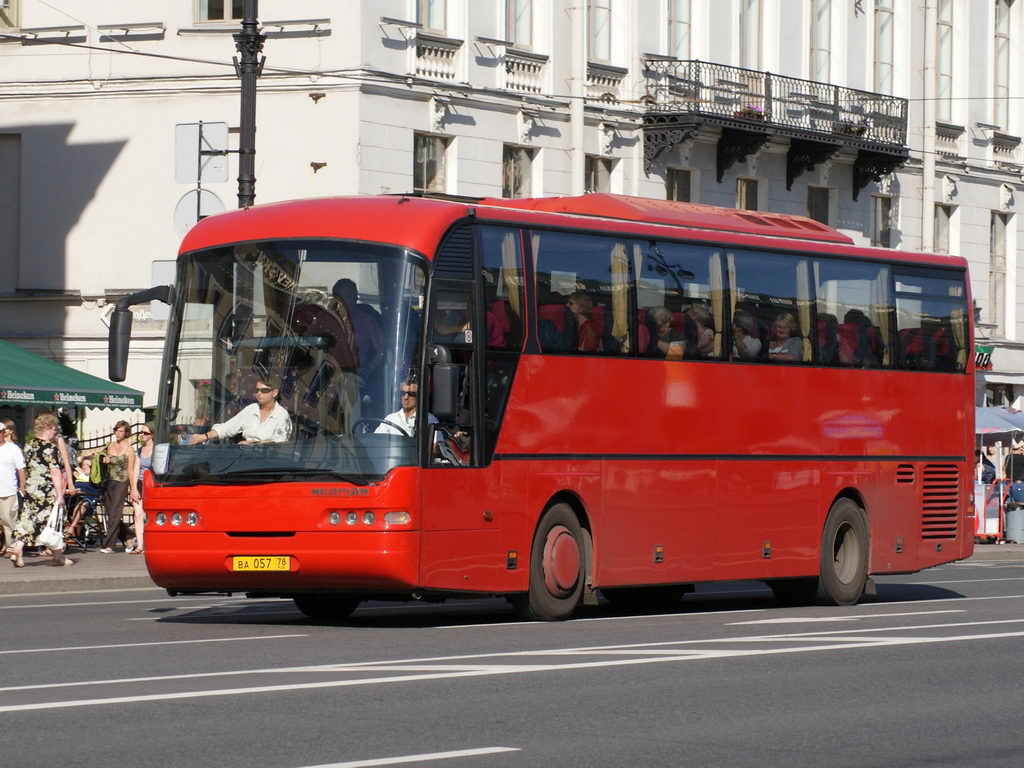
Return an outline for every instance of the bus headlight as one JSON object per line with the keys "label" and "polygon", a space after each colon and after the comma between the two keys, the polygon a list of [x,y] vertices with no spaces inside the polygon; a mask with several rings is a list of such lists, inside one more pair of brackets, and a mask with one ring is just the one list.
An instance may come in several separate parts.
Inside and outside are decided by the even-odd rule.
{"label": "bus headlight", "polygon": [[155,521],[156,525],[161,526],[166,525],[167,521],[167,515],[162,512],[156,514]]}
{"label": "bus headlight", "polygon": [[192,511],[187,513],[186,518],[186,524],[189,526],[194,527],[198,525],[200,518],[197,512]]}
{"label": "bus headlight", "polygon": [[376,520],[376,516],[374,512],[370,511],[365,511],[363,514],[363,523],[368,526],[370,526],[374,524]]}
{"label": "bus headlight", "polygon": [[330,525],[335,526],[339,525],[341,521],[341,514],[336,511],[330,513],[328,517],[328,521]]}
{"label": "bus headlight", "polygon": [[387,525],[408,525],[411,521],[411,515],[406,511],[390,511],[384,514],[384,523]]}
{"label": "bus headlight", "polygon": [[355,526],[358,522],[359,517],[357,512],[351,511],[346,514],[346,524],[350,526]]}
{"label": "bus headlight", "polygon": [[181,526],[183,518],[180,512],[176,512],[171,514],[170,522],[172,526]]}

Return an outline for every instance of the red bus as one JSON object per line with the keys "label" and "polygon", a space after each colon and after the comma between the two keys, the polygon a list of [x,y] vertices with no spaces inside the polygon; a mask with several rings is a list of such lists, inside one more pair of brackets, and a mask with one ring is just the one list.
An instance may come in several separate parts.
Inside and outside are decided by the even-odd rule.
{"label": "red bus", "polygon": [[[111,378],[124,377],[132,304],[158,297],[171,303],[152,472],[145,474],[146,559],[154,581],[172,593],[236,592],[290,599],[311,618],[343,618],[365,599],[430,600],[501,594],[529,619],[561,620],[601,593],[613,602],[671,605],[700,581],[762,579],[786,603],[853,604],[872,588],[871,574],[902,574],[970,556],[973,547],[972,450],[974,381],[970,293],[964,259],[857,247],[842,233],[807,218],[600,194],[572,198],[455,200],[392,196],[321,199],[267,205],[206,218],[191,230],[180,247],[176,282],[120,301],[111,326]],[[278,430],[259,429],[276,412]]]}

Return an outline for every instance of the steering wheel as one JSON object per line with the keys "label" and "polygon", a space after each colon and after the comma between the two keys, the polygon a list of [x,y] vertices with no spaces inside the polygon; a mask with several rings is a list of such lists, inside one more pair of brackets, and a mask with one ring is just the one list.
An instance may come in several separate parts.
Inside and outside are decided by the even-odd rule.
{"label": "steering wheel", "polygon": [[396,430],[404,436],[409,437],[413,437],[404,428],[384,419],[368,417],[357,420],[352,426],[351,431],[354,434],[371,434],[371,427],[375,427],[379,425],[385,425]]}

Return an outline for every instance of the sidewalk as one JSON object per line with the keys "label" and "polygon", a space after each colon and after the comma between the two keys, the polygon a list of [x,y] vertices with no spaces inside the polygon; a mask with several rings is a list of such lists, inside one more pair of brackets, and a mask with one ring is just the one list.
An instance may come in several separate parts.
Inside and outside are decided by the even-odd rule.
{"label": "sidewalk", "polygon": [[41,592],[70,592],[90,590],[137,588],[147,587],[156,588],[149,576],[145,564],[145,555],[127,555],[120,551],[114,554],[101,554],[95,549],[83,554],[73,549],[68,556],[76,563],[73,567],[52,567],[50,556],[24,557],[25,568],[15,568],[9,559],[0,560],[0,595],[22,594]]}
{"label": "sidewalk", "polygon": [[[49,565],[51,558],[46,556],[25,557],[26,568],[16,569],[9,560],[0,560],[0,595],[25,594],[39,592],[71,592],[93,590],[155,587],[146,570],[144,555],[102,554],[94,549],[86,553],[72,552],[69,557],[76,562],[73,567],[56,568]],[[964,562],[1024,561],[1024,544],[978,544],[973,556]]]}

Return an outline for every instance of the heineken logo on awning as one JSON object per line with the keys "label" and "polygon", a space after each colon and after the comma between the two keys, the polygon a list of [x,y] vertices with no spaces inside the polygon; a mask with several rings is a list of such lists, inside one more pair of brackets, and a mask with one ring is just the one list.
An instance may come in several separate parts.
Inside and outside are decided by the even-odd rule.
{"label": "heineken logo on awning", "polygon": [[54,402],[77,403],[84,403],[88,402],[87,398],[83,395],[75,393],[57,392],[53,395]]}
{"label": "heineken logo on awning", "polygon": [[136,403],[135,398],[129,396],[119,395],[104,395],[103,400],[104,404],[113,405],[135,405]]}
{"label": "heineken logo on awning", "polygon": [[8,400],[19,400],[32,401],[35,399],[35,395],[31,392],[20,390],[9,390],[0,390],[0,398]]}

